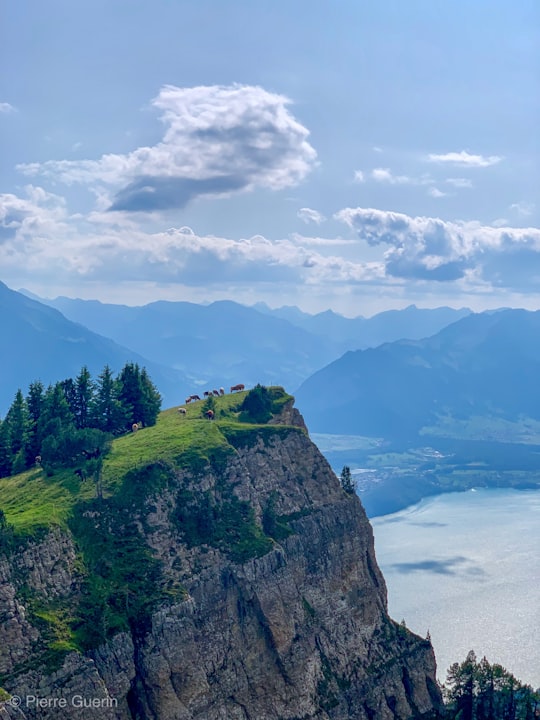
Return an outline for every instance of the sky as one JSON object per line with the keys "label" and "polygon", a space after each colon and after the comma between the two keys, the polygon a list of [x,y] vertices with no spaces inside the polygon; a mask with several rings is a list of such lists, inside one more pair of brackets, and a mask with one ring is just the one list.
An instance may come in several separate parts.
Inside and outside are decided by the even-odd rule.
{"label": "sky", "polygon": [[540,308],[540,4],[535,0],[338,0],[197,0],[28,0],[4,5],[0,51],[0,279],[14,289],[25,288],[45,298],[65,295],[134,305],[161,299],[206,302],[226,298],[247,304],[296,305],[311,313],[331,308],[346,315],[369,315],[391,307],[448,305],[478,310],[502,306]]}

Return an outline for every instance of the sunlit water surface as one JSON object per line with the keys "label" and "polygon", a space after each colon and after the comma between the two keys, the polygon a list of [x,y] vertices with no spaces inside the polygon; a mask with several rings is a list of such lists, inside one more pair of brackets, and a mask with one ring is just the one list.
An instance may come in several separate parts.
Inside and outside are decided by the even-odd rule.
{"label": "sunlit water surface", "polygon": [[444,680],[450,663],[464,660],[468,651],[473,648],[479,658],[485,655],[489,661],[502,664],[520,679],[536,687],[540,687],[540,491],[480,490],[439,495],[397,513],[372,519],[377,559],[387,582],[390,615],[398,621],[404,619],[411,630],[423,636],[429,629],[437,658],[439,679]]}

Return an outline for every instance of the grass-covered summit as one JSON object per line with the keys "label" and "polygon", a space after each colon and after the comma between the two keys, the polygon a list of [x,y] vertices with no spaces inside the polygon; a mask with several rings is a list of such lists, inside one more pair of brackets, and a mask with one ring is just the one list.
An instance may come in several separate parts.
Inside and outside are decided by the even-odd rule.
{"label": "grass-covered summit", "polygon": [[[265,418],[253,417],[249,411],[249,398],[257,397],[258,389],[215,397],[181,406],[186,411],[183,415],[177,407],[166,410],[158,415],[156,424],[114,439],[109,453],[104,460],[102,474],[103,495],[106,499],[126,491],[125,479],[127,475],[159,461],[170,463],[179,468],[199,471],[215,456],[231,453],[239,442],[248,442],[258,433],[274,433],[280,431],[280,425],[267,425],[268,420],[279,414],[284,406],[294,399],[280,387],[262,388],[267,401]],[[90,478],[82,483],[80,477],[74,474],[74,468],[59,469],[50,477],[40,467],[8,477],[0,478],[0,508],[17,535],[33,534],[41,528],[56,526],[65,527],[77,503],[91,500],[95,494],[95,487]],[[204,414],[209,409],[213,409],[215,419],[209,420]]]}
{"label": "grass-covered summit", "polygon": [[224,560],[240,563],[268,552],[273,547],[277,526],[286,534],[271,506],[263,519],[257,519],[252,505],[237,496],[224,471],[237,449],[274,436],[303,430],[283,424],[282,410],[294,400],[281,387],[263,388],[259,386],[250,391],[216,397],[160,412],[156,424],[113,439],[103,462],[99,497],[92,478],[82,481],[74,468],[62,468],[50,474],[40,467],[0,480],[0,560],[24,549],[29,541],[40,542],[50,530],[69,535],[77,553],[76,574],[69,589],[58,600],[45,600],[21,579],[18,591],[34,626],[39,628],[41,636],[31,664],[56,667],[66,652],[86,650],[97,646],[115,634],[142,622],[156,603],[183,598],[184,589],[173,574],[168,573],[147,540],[152,531],[147,521],[162,493],[166,496],[168,530],[176,537],[178,553],[191,552],[197,548],[218,551]]}

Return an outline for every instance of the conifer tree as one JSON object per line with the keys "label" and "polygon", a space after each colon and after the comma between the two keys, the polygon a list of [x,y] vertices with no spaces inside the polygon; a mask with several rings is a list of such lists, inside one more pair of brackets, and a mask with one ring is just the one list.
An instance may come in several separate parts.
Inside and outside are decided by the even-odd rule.
{"label": "conifer tree", "polygon": [[44,397],[44,388],[42,382],[36,381],[30,384],[26,399],[27,413],[27,446],[26,450],[27,462],[27,467],[33,464],[36,456],[40,455],[41,438],[39,430],[40,417],[43,409]]}
{"label": "conifer tree", "polygon": [[143,410],[142,395],[139,366],[135,363],[127,363],[122,369],[117,379],[118,393],[117,397],[126,415],[125,420],[126,424],[124,429],[127,430],[134,423],[142,421]]}
{"label": "conifer tree", "polygon": [[126,415],[117,396],[117,384],[114,379],[112,371],[110,367],[106,365],[97,380],[97,388],[93,413],[95,416],[95,422],[97,427],[105,432],[117,434],[126,430]]}
{"label": "conifer tree", "polygon": [[42,411],[40,418],[40,430],[43,438],[52,432],[58,433],[59,430],[63,431],[74,427],[74,417],[65,395],[62,382],[58,382],[53,386],[49,386],[46,391],[44,397]]}
{"label": "conifer tree", "polygon": [[9,427],[5,420],[3,421],[0,420],[0,477],[5,477],[11,474],[12,463],[11,446]]}
{"label": "conifer tree", "polygon": [[156,387],[149,378],[146,368],[142,368],[140,375],[140,379],[142,414],[140,419],[144,426],[151,426],[156,424],[157,417],[161,408],[161,404],[162,398]]}
{"label": "conifer tree", "polygon": [[356,486],[354,481],[352,477],[351,471],[349,466],[344,466],[340,475],[340,482],[341,486],[346,493],[350,494],[354,494],[356,491]]}
{"label": "conifer tree", "polygon": [[86,366],[83,366],[75,381],[75,405],[74,412],[76,428],[81,429],[88,427],[91,423],[91,412],[93,399],[94,387],[89,370]]}
{"label": "conifer tree", "polygon": [[22,391],[18,389],[13,402],[7,413],[5,421],[8,426],[10,442],[10,450],[12,466],[12,472],[22,472],[26,466],[26,444],[27,414],[26,405]]}

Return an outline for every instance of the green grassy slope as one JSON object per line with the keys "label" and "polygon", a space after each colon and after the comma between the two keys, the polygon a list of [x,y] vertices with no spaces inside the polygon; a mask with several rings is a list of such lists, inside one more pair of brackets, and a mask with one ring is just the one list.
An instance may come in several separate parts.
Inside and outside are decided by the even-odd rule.
{"label": "green grassy slope", "polygon": [[[103,472],[104,497],[111,497],[120,492],[126,474],[160,460],[180,467],[201,469],[213,455],[234,452],[233,444],[255,432],[279,432],[282,426],[261,426],[241,421],[239,407],[248,392],[215,397],[215,421],[210,421],[203,416],[205,401],[187,404],[185,416],[178,412],[178,408],[171,408],[160,413],[155,426],[142,429],[114,440],[110,454],[106,457]],[[81,483],[72,470],[60,470],[49,478],[39,467],[18,475],[0,479],[0,506],[17,535],[31,535],[43,528],[55,525],[65,527],[77,502],[91,500],[96,491],[91,480]],[[274,412],[278,412],[283,405],[293,399],[281,388],[273,387],[271,391]]]}
{"label": "green grassy slope", "polygon": [[[248,503],[239,500],[218,474],[214,491],[198,491],[196,479],[210,465],[214,472],[235,449],[269,435],[304,431],[298,427],[252,423],[240,407],[248,392],[213,398],[214,420],[205,419],[206,402],[202,401],[185,406],[185,415],[173,408],[160,413],[156,425],[115,439],[103,467],[103,499],[96,499],[94,481],[80,482],[73,469],[60,470],[50,477],[40,468],[0,480],[0,505],[9,526],[0,537],[0,553],[16,551],[17,546],[55,526],[70,532],[77,550],[78,590],[64,598],[48,600],[33,593],[23,583],[17,589],[32,624],[40,629],[40,638],[32,651],[32,658],[16,668],[14,673],[44,666],[49,673],[59,667],[66,653],[72,650],[84,651],[98,646],[119,631],[128,631],[133,624],[142,622],[157,602],[169,599],[180,600],[186,592],[174,579],[166,576],[141,532],[147,500],[167,486],[174,487],[177,495],[170,519],[180,541],[191,547],[204,544],[217,548],[233,562],[241,562],[264,554],[272,548],[277,529],[283,529],[277,516],[261,527]],[[291,398],[281,387],[268,388],[274,417]],[[188,470],[188,475],[175,487],[174,480],[177,470]],[[0,684],[7,679],[0,676]]]}

